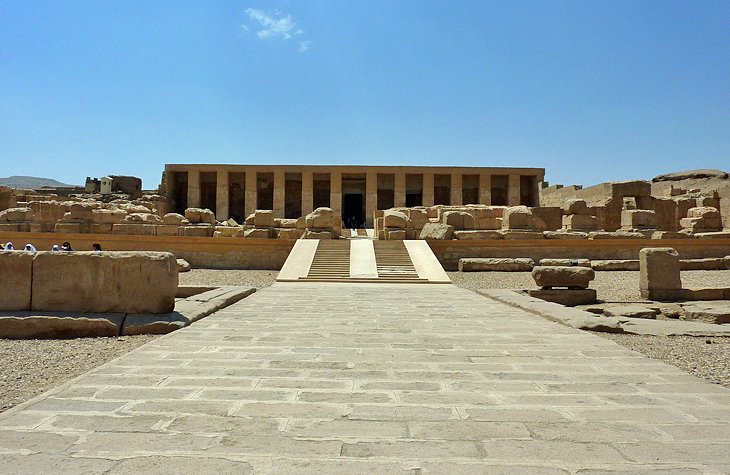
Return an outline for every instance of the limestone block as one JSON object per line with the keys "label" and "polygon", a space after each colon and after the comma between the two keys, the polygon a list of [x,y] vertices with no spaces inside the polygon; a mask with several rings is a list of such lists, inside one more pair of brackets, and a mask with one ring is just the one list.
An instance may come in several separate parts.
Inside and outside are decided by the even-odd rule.
{"label": "limestone block", "polygon": [[40,315],[25,312],[21,315],[0,316],[0,338],[17,339],[50,339],[104,337],[115,337],[119,334],[122,323],[125,318],[125,313],[96,313],[87,315],[46,312]]}
{"label": "limestone block", "polygon": [[281,229],[276,229],[276,238],[281,239],[298,239],[302,236],[303,232],[302,230],[295,228],[285,228]]}
{"label": "limestone block", "polygon": [[588,215],[588,209],[587,202],[582,199],[570,199],[565,202],[563,208],[563,215]]}
{"label": "limestone block", "polygon": [[296,228],[300,230],[302,230],[306,229],[306,217],[301,217],[296,220]]}
{"label": "limestone block", "polygon": [[589,232],[589,239],[595,239],[593,240],[604,239],[644,239],[648,237],[643,234],[636,232],[617,231],[611,232],[601,231]]}
{"label": "limestone block", "polygon": [[729,270],[730,270],[730,255],[724,257],[725,264],[725,268]]}
{"label": "limestone block", "polygon": [[591,267],[596,271],[638,271],[640,267],[639,264],[639,260],[627,260],[616,259],[612,260],[591,260]]}
{"label": "limestone block", "polygon": [[100,209],[102,208],[92,210],[92,222],[95,224],[114,224],[123,222],[128,215],[126,211],[121,209]]}
{"label": "limestone block", "polygon": [[678,252],[671,248],[645,248],[640,251],[639,261],[640,265],[640,290],[642,298],[654,300],[673,300],[677,297],[674,294],[682,288],[680,276],[680,265]]}
{"label": "limestone block", "polygon": [[532,271],[532,276],[538,286],[542,288],[562,287],[583,289],[588,288],[589,284],[595,277],[595,273],[590,267],[576,266],[537,266]]}
{"label": "limestone block", "polygon": [[0,212],[0,223],[6,223],[25,222],[34,220],[33,212],[31,208],[27,207],[20,207],[18,208],[11,208],[1,211]]}
{"label": "limestone block", "polygon": [[10,251],[0,251],[0,311],[9,311],[30,310],[31,300],[32,266],[33,254],[24,252]]}
{"label": "limestone block", "polygon": [[577,214],[572,214],[570,215],[566,215],[562,217],[562,224],[564,229],[569,230],[590,231],[594,231],[599,229],[597,217],[585,214],[581,215]]}
{"label": "limestone block", "polygon": [[254,223],[253,223],[256,228],[269,228],[274,227],[274,215],[272,210],[256,210],[254,214]]}
{"label": "limestone block", "polygon": [[61,203],[53,201],[33,201],[28,203],[28,207],[30,207],[33,212],[35,222],[36,221],[45,224],[55,224],[60,219],[62,219],[69,207],[65,206]]}
{"label": "limestone block", "polygon": [[306,228],[315,229],[325,229],[334,227],[334,218],[332,208],[320,207],[306,215]]}
{"label": "limestone block", "polygon": [[319,239],[321,240],[326,239],[330,239],[337,238],[333,234],[333,232],[328,230],[313,230],[307,229],[303,235],[301,239]]}
{"label": "limestone block", "polygon": [[57,222],[54,228],[54,232],[59,233],[82,233],[81,227],[81,223],[75,223]]}
{"label": "limestone block", "polygon": [[177,263],[173,254],[165,252],[124,252],[39,252],[34,255],[31,310],[47,311],[146,313],[167,313],[173,310],[178,281]]}
{"label": "limestone block", "polygon": [[413,228],[417,230],[421,230],[425,224],[427,224],[429,221],[426,211],[423,209],[409,209],[407,212],[409,219],[412,224]]}
{"label": "limestone block", "polygon": [[406,238],[406,230],[400,229],[390,229],[386,228],[385,231],[387,241],[388,240],[405,240]]}
{"label": "limestone block", "polygon": [[487,217],[483,218],[474,218],[474,228],[478,230],[497,230],[502,229],[502,218]]}
{"label": "limestone block", "polygon": [[562,230],[560,231],[545,231],[543,234],[546,239],[588,239],[588,234],[584,232],[574,231]]}
{"label": "limestone block", "polygon": [[453,237],[458,240],[495,240],[502,239],[503,235],[499,231],[493,230],[461,230],[459,231],[454,231]]}
{"label": "limestone block", "polygon": [[562,209],[559,207],[533,207],[531,208],[533,215],[542,220],[545,224],[545,230],[559,230],[562,226]]}
{"label": "limestone block", "polygon": [[111,234],[113,231],[113,224],[91,224],[90,228],[90,232],[96,234]]}
{"label": "limestone block", "polygon": [[725,270],[725,258],[700,258],[698,259],[680,259],[680,267],[682,271],[687,270]]}
{"label": "limestone block", "polygon": [[190,265],[186,260],[182,259],[176,259],[178,273],[183,272],[187,272],[191,270],[191,266]]}
{"label": "limestone block", "polygon": [[151,224],[126,223],[112,224],[112,233],[115,234],[136,235],[140,235],[155,236],[156,234],[157,226]]}
{"label": "limestone block", "polygon": [[192,224],[204,223],[207,224],[215,224],[215,216],[211,211],[207,209],[195,208],[187,208],[185,211],[185,218]]}
{"label": "limestone block", "polygon": [[405,229],[408,223],[408,216],[403,212],[392,210],[384,210],[383,223],[384,228],[388,228]]}
{"label": "limestone block", "polygon": [[700,239],[730,239],[730,231],[715,231],[713,232],[705,232],[695,233],[693,237]]}
{"label": "limestone block", "polygon": [[686,233],[677,232],[671,231],[654,231],[649,238],[654,239],[689,239],[692,237]]}
{"label": "limestone block", "polygon": [[163,314],[137,314],[127,315],[124,321],[120,334],[125,335],[158,334],[166,334],[187,326],[190,324],[190,320],[182,314],[178,312]]}
{"label": "limestone block", "polygon": [[80,220],[93,220],[93,210],[101,208],[101,203],[97,202],[76,202],[71,205],[69,210],[70,218]]}
{"label": "limestone block", "polygon": [[255,213],[253,213],[248,216],[247,217],[244,222],[245,225],[249,225],[253,226],[254,224],[255,217]]}
{"label": "limestone block", "polygon": [[280,219],[278,218],[274,220],[275,222],[275,227],[279,228],[296,229],[297,225],[298,219],[286,219],[282,218]]}
{"label": "limestone block", "polygon": [[178,226],[178,235],[188,237],[212,237],[215,228],[211,225],[191,225],[187,226]]}
{"label": "limestone block", "polygon": [[539,261],[539,266],[569,266],[567,267],[577,266],[591,268],[591,263],[590,259],[574,259],[552,258],[546,258]]}
{"label": "limestone block", "polygon": [[20,228],[20,224],[18,223],[0,223],[0,231],[9,232],[19,232]]}
{"label": "limestone block", "polygon": [[167,225],[173,225],[177,226],[182,225],[190,223],[184,216],[178,213],[166,213],[162,218],[163,223]]}
{"label": "limestone block", "polygon": [[683,305],[684,315],[684,319],[716,324],[725,324],[730,323],[730,305],[725,302],[697,302],[695,303]]}
{"label": "limestone block", "polygon": [[456,230],[467,230],[474,229],[474,219],[472,215],[463,211],[448,211],[443,213],[442,212],[441,220],[442,224],[450,225]]}
{"label": "limestone block", "polygon": [[622,228],[635,229],[656,229],[656,213],[651,210],[645,210],[637,209],[635,210],[623,210],[621,214],[621,224]]}
{"label": "limestone block", "polygon": [[466,272],[490,271],[527,272],[532,271],[534,264],[533,260],[529,258],[460,258],[458,265],[459,271]]}
{"label": "limestone block", "polygon": [[531,289],[526,292],[532,297],[570,307],[578,305],[590,305],[597,301],[596,289]]}
{"label": "limestone block", "polygon": [[500,231],[502,235],[504,240],[540,240],[544,239],[544,233],[539,231],[521,230],[516,230],[508,229]]}
{"label": "limestone block", "polygon": [[166,224],[156,225],[156,236],[178,236],[178,225]]}
{"label": "limestone block", "polygon": [[158,215],[150,213],[133,213],[126,216],[123,221],[125,223],[153,224],[162,224],[162,219]]}
{"label": "limestone block", "polygon": [[717,208],[711,207],[692,207],[687,212],[687,218],[702,218],[706,220],[710,219],[711,220],[720,218],[720,214]]}
{"label": "limestone block", "polygon": [[236,235],[240,231],[241,227],[219,226],[215,226],[213,237],[232,237]]}
{"label": "limestone block", "polygon": [[604,310],[604,315],[609,317],[628,318],[656,319],[657,311],[651,308],[640,305],[619,305],[609,307]]}
{"label": "limestone block", "polygon": [[504,212],[502,226],[503,224],[503,229],[526,230],[537,230],[542,231],[546,230],[546,225],[544,221],[534,215],[531,209],[525,206],[515,206],[513,207],[508,207]]}
{"label": "limestone block", "polygon": [[451,240],[454,231],[453,226],[448,225],[439,223],[427,223],[423,228],[419,234],[419,239],[430,240]]}

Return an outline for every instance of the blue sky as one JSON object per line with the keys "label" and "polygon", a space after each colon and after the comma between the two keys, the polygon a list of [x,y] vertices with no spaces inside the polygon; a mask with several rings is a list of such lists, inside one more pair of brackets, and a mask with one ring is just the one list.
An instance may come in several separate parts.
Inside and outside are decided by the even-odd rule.
{"label": "blue sky", "polygon": [[36,175],[81,184],[87,175],[128,174],[142,177],[145,189],[157,187],[165,163],[444,165],[546,167],[546,179],[552,183],[589,185],[609,180],[648,179],[660,173],[692,168],[730,168],[730,4],[726,1],[377,1],[276,1],[268,2],[202,1],[67,1],[0,0],[0,175]]}

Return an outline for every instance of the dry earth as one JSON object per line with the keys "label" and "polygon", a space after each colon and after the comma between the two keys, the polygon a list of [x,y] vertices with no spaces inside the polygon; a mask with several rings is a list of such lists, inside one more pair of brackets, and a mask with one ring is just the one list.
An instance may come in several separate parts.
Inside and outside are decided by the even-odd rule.
{"label": "dry earth", "polygon": [[[0,412],[18,404],[128,352],[154,338],[154,334],[133,337],[62,340],[0,340]],[[710,381],[730,387],[730,338],[655,337],[612,334],[598,334],[635,351],[676,366]],[[180,285],[239,285],[261,288],[271,285],[275,280],[277,271],[259,271],[194,269],[180,275]],[[534,288],[535,284],[528,272],[496,272],[468,273],[450,272],[453,283],[466,289],[495,288]],[[638,284],[638,272],[598,272],[591,287],[596,288],[600,299],[613,302],[639,301]],[[730,271],[684,271],[681,276],[685,286],[696,287],[730,286]]]}

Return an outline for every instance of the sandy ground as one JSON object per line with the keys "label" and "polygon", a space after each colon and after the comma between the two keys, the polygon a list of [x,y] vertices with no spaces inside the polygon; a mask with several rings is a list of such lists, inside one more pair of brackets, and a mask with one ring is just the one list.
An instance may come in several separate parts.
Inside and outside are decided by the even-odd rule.
{"label": "sandy ground", "polygon": [[[117,338],[91,338],[68,340],[0,340],[0,412],[31,398],[89,370],[126,353],[156,337],[151,335]],[[655,337],[614,334],[597,334],[628,348],[681,368],[690,373],[730,388],[730,338]],[[180,285],[237,285],[261,288],[274,284],[277,271],[256,271],[194,269],[189,272],[180,274]],[[511,289],[534,288],[535,284],[529,273],[496,272],[470,273],[450,272],[450,276],[455,285],[472,290],[483,288],[507,288]],[[641,301],[638,290],[638,272],[598,272],[591,286],[597,290],[598,298],[610,302],[622,302]],[[730,287],[730,271],[684,271],[681,276],[685,287]]]}

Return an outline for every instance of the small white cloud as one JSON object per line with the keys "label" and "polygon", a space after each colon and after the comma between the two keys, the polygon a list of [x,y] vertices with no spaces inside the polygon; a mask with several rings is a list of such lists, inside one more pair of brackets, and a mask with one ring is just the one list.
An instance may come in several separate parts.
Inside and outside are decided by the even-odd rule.
{"label": "small white cloud", "polygon": [[311,43],[311,41],[307,40],[305,41],[301,41],[299,44],[298,52],[303,53],[310,49]]}
{"label": "small white cloud", "polygon": [[300,29],[296,29],[296,24],[290,15],[283,16],[279,10],[269,14],[261,10],[249,8],[245,12],[251,19],[258,23],[261,28],[257,30],[256,35],[262,39],[276,37],[280,37],[287,41],[294,35],[300,35],[304,32]]}

